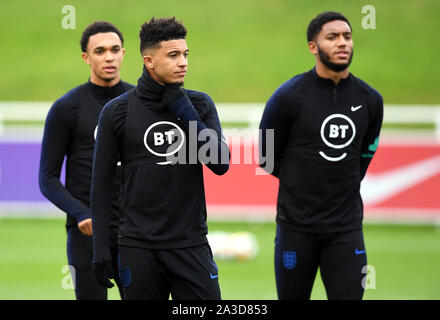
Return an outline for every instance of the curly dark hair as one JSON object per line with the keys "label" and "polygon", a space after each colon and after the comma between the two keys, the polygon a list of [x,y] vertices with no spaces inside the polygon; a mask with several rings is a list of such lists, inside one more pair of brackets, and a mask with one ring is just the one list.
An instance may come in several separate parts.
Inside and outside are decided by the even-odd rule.
{"label": "curly dark hair", "polygon": [[345,21],[350,27],[351,30],[352,28],[347,18],[340,13],[331,11],[327,11],[329,12],[324,12],[318,15],[312,20],[308,26],[307,31],[307,42],[314,41],[315,37],[319,34],[322,29],[322,26],[327,23],[332,21],[339,20]]}
{"label": "curly dark hair", "polygon": [[150,21],[146,22],[142,25],[139,33],[140,43],[140,51],[142,54],[145,49],[157,46],[163,41],[173,40],[178,39],[185,39],[187,31],[182,22],[176,21],[175,17],[167,18],[159,18],[157,19],[153,17]]}
{"label": "curly dark hair", "polygon": [[89,40],[90,37],[96,34],[101,33],[113,32],[117,34],[121,40],[122,46],[124,42],[123,36],[120,30],[115,26],[109,22],[105,21],[96,21],[91,24],[83,31],[82,36],[80,42],[80,44],[82,52],[86,52],[87,51],[87,47]]}

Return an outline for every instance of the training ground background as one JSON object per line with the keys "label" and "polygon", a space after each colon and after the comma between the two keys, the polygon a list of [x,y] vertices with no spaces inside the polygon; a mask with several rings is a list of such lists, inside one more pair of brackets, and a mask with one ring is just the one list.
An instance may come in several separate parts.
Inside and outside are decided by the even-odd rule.
{"label": "training ground background", "polygon": [[[126,53],[121,73],[124,80],[135,84],[142,68],[138,37],[139,25],[153,17],[174,16],[183,21],[188,30],[189,60],[190,66],[185,85],[209,94],[218,105],[226,103],[264,103],[282,82],[313,67],[314,60],[307,50],[305,33],[307,24],[318,13],[328,10],[341,11],[351,20],[355,49],[351,72],[375,87],[383,96],[386,105],[431,107],[440,104],[440,94],[438,77],[439,65],[435,55],[440,49],[439,21],[440,1],[283,1],[271,0],[171,1],[3,1],[0,5],[0,26],[3,43],[1,54],[0,102],[51,102],[89,77],[89,70],[80,57],[79,40],[83,29],[94,20],[111,20],[124,33]],[[375,268],[374,287],[365,291],[365,299],[440,299],[440,242],[439,175],[434,173],[402,193],[367,206],[364,231],[369,265]],[[74,299],[74,292],[70,287],[65,245],[66,239],[63,216],[44,207],[31,205],[25,200],[0,205],[0,299]],[[250,195],[248,202],[222,206],[222,199],[215,199],[207,189],[209,231],[249,231],[256,236],[260,252],[254,259],[247,261],[217,259],[223,299],[277,299],[273,266],[274,212],[272,200]],[[377,174],[437,157],[440,153],[438,140],[435,135],[436,122],[407,122],[403,120],[385,124],[378,156],[373,162],[371,174]],[[31,120],[24,108],[22,118],[1,118],[0,147],[12,142],[38,143],[43,123],[40,118]],[[367,5],[375,7],[375,29],[364,29],[362,8]],[[75,29],[63,29],[62,22],[66,14],[61,11],[66,4],[75,8]],[[325,292],[318,273],[311,299],[326,299]],[[38,165],[34,162],[20,166],[21,159],[8,154],[16,164],[16,174]],[[401,162],[386,163],[385,153],[398,149]],[[222,121],[225,128],[246,128],[249,122],[245,119],[231,123]],[[117,290],[110,290],[110,299],[118,299]],[[17,186],[0,186],[0,190],[13,189]],[[231,173],[227,183],[235,182]],[[6,162],[0,153],[0,164]],[[14,196],[20,197],[20,187]],[[0,177],[7,173],[3,167]]]}

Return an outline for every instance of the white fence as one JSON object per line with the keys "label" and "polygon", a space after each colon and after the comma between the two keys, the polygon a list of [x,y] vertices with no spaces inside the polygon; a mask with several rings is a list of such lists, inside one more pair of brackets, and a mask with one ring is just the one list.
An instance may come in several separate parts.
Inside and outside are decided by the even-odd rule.
{"label": "white fence", "polygon": [[[440,105],[393,105],[389,104],[384,106],[384,123],[421,124],[434,124],[436,137],[440,139]],[[43,122],[52,103],[50,102],[22,102],[14,101],[12,102],[0,102],[0,132],[5,122],[36,123]],[[222,123],[234,124],[235,123],[240,124],[247,123],[248,127],[253,128],[257,128],[264,108],[264,103],[217,103],[217,109]]]}
{"label": "white fence", "polygon": [[[435,128],[436,137],[440,138],[440,105],[398,105],[388,104],[384,106],[384,123],[391,124],[433,124]],[[217,105],[219,116],[222,122],[231,123],[248,123],[248,127],[258,127],[259,122],[264,108],[264,104],[252,103],[219,103]]]}

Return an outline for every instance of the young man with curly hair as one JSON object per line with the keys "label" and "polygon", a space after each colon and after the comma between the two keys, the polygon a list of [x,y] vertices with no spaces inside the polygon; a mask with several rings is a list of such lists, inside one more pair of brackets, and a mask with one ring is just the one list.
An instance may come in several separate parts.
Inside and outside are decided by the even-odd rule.
{"label": "young man with curly hair", "polygon": [[[111,23],[104,21],[98,21],[88,26],[84,31],[80,42],[83,60],[90,66],[90,76],[89,81],[69,91],[55,102],[47,115],[42,143],[39,173],[39,183],[41,191],[52,203],[66,213],[67,245],[68,264],[73,267],[72,271],[77,299],[107,299],[107,290],[98,284],[92,271],[92,224],[90,206],[90,187],[91,183],[93,154],[98,117],[104,105],[109,101],[133,87],[120,79],[120,70],[125,51],[122,33]],[[109,246],[113,265],[117,265],[117,237],[120,202],[120,170],[118,169],[114,180],[108,182],[112,188],[110,194],[113,202],[109,212],[110,217],[108,226]],[[60,180],[61,167],[66,156],[66,174],[65,187]]]}
{"label": "young man with curly hair", "polygon": [[329,299],[361,299],[364,292],[362,282],[367,261],[362,229],[363,207],[360,191],[360,185],[377,147],[383,116],[383,103],[381,95],[373,88],[349,72],[348,68],[351,62],[353,53],[352,28],[346,17],[337,12],[325,12],[313,19],[308,26],[307,37],[309,50],[315,57],[316,67],[287,81],[276,90],[267,103],[260,124],[262,153],[267,159],[266,151],[265,130],[274,129],[273,160],[275,164],[272,174],[279,179],[279,187],[276,218],[277,226],[275,244],[275,266],[277,290],[279,299],[309,299],[318,267]]}
{"label": "young man with curly hair", "polygon": [[124,188],[119,241],[120,257],[119,271],[126,299],[145,299],[168,300],[170,293],[173,299],[221,299],[218,278],[218,271],[207,240],[206,209],[202,162],[216,174],[223,175],[229,168],[229,148],[222,136],[222,130],[214,102],[207,94],[182,88],[188,68],[188,47],[185,39],[187,31],[182,23],[172,18],[152,19],[141,26],[140,35],[140,49],[143,59],[143,71],[136,88],[109,102],[104,108],[100,116],[94,160],[91,199],[94,235],[94,267],[97,280],[105,286],[111,286],[109,280],[117,271],[112,269],[108,247],[108,214],[111,202],[110,187],[118,159],[122,161]]}

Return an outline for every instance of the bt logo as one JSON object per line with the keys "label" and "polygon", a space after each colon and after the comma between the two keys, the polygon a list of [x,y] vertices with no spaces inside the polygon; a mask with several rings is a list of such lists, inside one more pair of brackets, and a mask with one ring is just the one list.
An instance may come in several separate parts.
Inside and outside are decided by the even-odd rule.
{"label": "bt logo", "polygon": [[183,147],[185,136],[183,130],[173,122],[165,121],[159,121],[149,126],[144,135],[144,144],[148,151],[157,156],[163,157],[167,157],[173,155],[179,151]]}
{"label": "bt logo", "polygon": [[156,146],[163,145],[166,141],[169,145],[173,143],[173,136],[175,135],[175,131],[173,130],[169,130],[171,131],[159,132],[155,132],[153,133],[154,139],[154,145]]}
{"label": "bt logo", "polygon": [[[354,139],[356,132],[356,128],[352,120],[348,117],[342,114],[334,114],[327,117],[322,123],[320,132],[322,141],[328,146],[332,148],[337,150],[342,149],[350,145]],[[338,156],[330,156],[321,151],[318,152],[324,159],[335,162],[344,159],[348,153],[344,152]]]}
{"label": "bt logo", "polygon": [[[330,124],[330,129],[329,138],[338,138],[340,134],[341,136],[341,138],[345,138],[346,134],[346,132],[349,128],[349,126],[347,125],[338,125]],[[340,133],[341,131],[341,135]]]}

